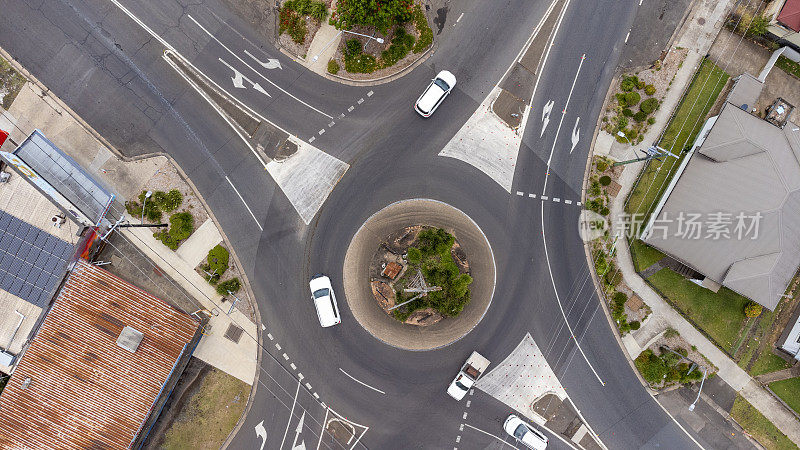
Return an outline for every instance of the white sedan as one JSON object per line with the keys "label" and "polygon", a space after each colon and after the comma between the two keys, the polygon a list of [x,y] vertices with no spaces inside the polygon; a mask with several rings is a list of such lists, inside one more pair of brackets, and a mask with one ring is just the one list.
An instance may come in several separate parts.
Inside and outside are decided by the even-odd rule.
{"label": "white sedan", "polygon": [[451,72],[444,70],[437,74],[417,101],[415,105],[415,110],[424,117],[430,117],[444,99],[452,90],[456,83],[456,78]]}
{"label": "white sedan", "polygon": [[506,420],[503,426],[505,432],[527,447],[536,450],[542,450],[546,449],[548,443],[548,439],[545,435],[526,423],[517,416],[512,413]]}
{"label": "white sedan", "polygon": [[341,320],[337,303],[330,280],[326,275],[318,274],[311,279],[309,284],[312,295],[312,300],[314,304],[321,327],[329,327],[341,323]]}

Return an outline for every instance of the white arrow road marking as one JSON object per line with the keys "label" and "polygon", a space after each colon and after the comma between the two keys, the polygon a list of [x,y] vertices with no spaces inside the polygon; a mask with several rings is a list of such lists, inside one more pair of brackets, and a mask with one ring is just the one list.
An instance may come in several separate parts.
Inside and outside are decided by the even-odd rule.
{"label": "white arrow road marking", "polygon": [[305,450],[304,440],[303,442],[302,439],[300,445],[296,445],[299,436],[303,429],[304,419],[305,415],[305,411],[304,411],[298,424],[295,430],[296,434],[292,446],[292,450]]}
{"label": "white arrow road marking", "polygon": [[571,144],[570,155],[578,143],[579,141],[579,135],[580,131],[579,126],[580,117],[578,117],[574,126],[571,137]]}
{"label": "white arrow road marking", "polygon": [[542,136],[550,120],[550,115],[552,110],[554,106],[554,102],[555,101],[551,100],[544,106],[543,110],[542,119],[543,125],[541,130],[540,137]]}
{"label": "white arrow road marking", "polygon": [[268,58],[267,62],[263,62],[250,53],[249,51],[245,49],[244,52],[246,54],[258,63],[258,64],[267,69],[273,69],[277,68],[282,70],[282,67],[278,59]]}
{"label": "white arrow road marking", "polygon": [[247,89],[243,82],[243,81],[247,81],[256,90],[269,97],[271,97],[271,95],[265,91],[263,87],[248,78],[221,58],[217,59],[235,73],[231,79],[235,88]]}
{"label": "white arrow road marking", "polygon": [[255,428],[255,432],[258,437],[262,439],[262,443],[259,450],[263,450],[266,440],[267,436],[267,432],[264,427],[263,422],[264,424],[263,419],[261,422],[254,427]]}

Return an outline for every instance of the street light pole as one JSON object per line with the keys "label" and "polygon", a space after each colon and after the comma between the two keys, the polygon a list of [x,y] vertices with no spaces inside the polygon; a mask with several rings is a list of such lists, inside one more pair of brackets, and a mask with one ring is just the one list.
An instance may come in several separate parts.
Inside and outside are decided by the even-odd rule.
{"label": "street light pole", "polygon": [[148,190],[145,194],[144,200],[143,201],[143,205],[141,219],[141,223],[144,223],[143,216],[144,218],[145,212],[146,200],[150,197],[152,196],[152,191],[150,191]]}
{"label": "street light pole", "polygon": [[703,372],[703,377],[701,381],[701,383],[697,396],[695,400],[689,407],[689,411],[693,411],[694,410],[696,405],[699,400],[703,385],[706,378],[707,372],[707,371],[704,367]]}

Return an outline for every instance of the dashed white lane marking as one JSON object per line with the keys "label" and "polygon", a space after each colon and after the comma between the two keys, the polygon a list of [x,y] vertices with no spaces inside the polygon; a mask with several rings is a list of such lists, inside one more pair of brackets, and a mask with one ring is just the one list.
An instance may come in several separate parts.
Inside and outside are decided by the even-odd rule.
{"label": "dashed white lane marking", "polygon": [[374,93],[371,89],[366,95],[368,96],[366,97],[371,97]]}
{"label": "dashed white lane marking", "polygon": [[559,198],[553,198],[552,201],[555,202],[559,202],[562,200]]}
{"label": "dashed white lane marking", "polygon": [[576,204],[577,206],[581,206],[583,204],[579,201],[577,201]]}
{"label": "dashed white lane marking", "polygon": [[471,404],[471,400],[468,400],[466,404],[466,407],[469,408]]}
{"label": "dashed white lane marking", "polygon": [[304,379],[304,375],[302,373],[298,373],[298,377],[299,381],[302,381]]}
{"label": "dashed white lane marking", "polygon": [[262,322],[261,327],[262,331],[265,331],[266,329],[266,327]]}
{"label": "dashed white lane marking", "polygon": [[314,391],[313,396],[316,397],[314,398],[318,400],[319,399],[319,395],[315,392]]}
{"label": "dashed white lane marking", "polygon": [[314,136],[313,136],[309,138],[309,143],[311,143],[315,141],[316,137]]}
{"label": "dashed white lane marking", "polygon": [[351,112],[354,110],[354,106],[351,105],[348,109],[348,110],[346,111]]}
{"label": "dashed white lane marking", "polygon": [[358,383],[368,388],[385,395],[385,392],[379,389],[373,387],[357,379],[345,371],[344,369],[340,368],[340,371],[347,376]]}
{"label": "dashed white lane marking", "polygon": [[295,364],[294,363],[290,363],[290,368],[291,366],[292,370],[296,370],[297,368]]}
{"label": "dashed white lane marking", "polygon": [[267,333],[267,337],[271,340],[274,340],[274,337],[270,334],[272,333]]}
{"label": "dashed white lane marking", "polygon": [[549,197],[547,196],[542,195],[540,198],[543,200],[548,200]]}
{"label": "dashed white lane marking", "polygon": [[461,18],[462,19],[464,15],[463,11],[459,16],[456,21],[456,23],[460,22]]}
{"label": "dashed white lane marking", "polygon": [[275,346],[278,349],[276,350],[280,350],[282,349],[280,345],[281,344],[276,343]]}
{"label": "dashed white lane marking", "polygon": [[529,193],[528,196],[530,198],[536,198],[536,194],[532,193]]}
{"label": "dashed white lane marking", "polygon": [[320,129],[318,133],[320,135],[324,134],[326,130],[324,129]]}
{"label": "dashed white lane marking", "polygon": [[630,29],[626,35],[624,42],[624,43],[628,43],[627,42],[629,38],[631,30],[630,32]]}
{"label": "dashed white lane marking", "polygon": [[456,443],[460,443],[461,438],[460,434],[458,437],[457,435],[456,442]]}
{"label": "dashed white lane marking", "polygon": [[564,202],[566,204],[572,204],[572,200],[565,199]]}
{"label": "dashed white lane marking", "polygon": [[522,196],[525,194],[521,191],[517,191],[516,193],[518,196]]}
{"label": "dashed white lane marking", "polygon": [[255,222],[259,229],[263,232],[263,228],[259,222],[255,215],[238,190],[228,176],[224,176],[232,188],[238,196],[248,211]]}
{"label": "dashed white lane marking", "polygon": [[362,98],[364,97],[360,98],[357,102],[359,105],[363,103],[364,102],[364,98]]}
{"label": "dashed white lane marking", "polygon": [[467,418],[468,414],[465,410],[465,412],[463,414],[462,418],[465,419]]}
{"label": "dashed white lane marking", "polygon": [[312,390],[312,385],[311,387],[310,383],[306,382],[305,385],[306,386],[308,390]]}
{"label": "dashed white lane marking", "polygon": [[332,120],[329,124],[328,122],[328,126],[329,128],[334,126],[335,124],[334,120],[333,122]]}
{"label": "dashed white lane marking", "polygon": [[345,117],[345,114],[344,113],[340,113],[339,116],[340,119]]}
{"label": "dashed white lane marking", "polygon": [[459,431],[463,431],[464,427],[464,426],[463,422],[461,425],[460,423],[459,430]]}
{"label": "dashed white lane marking", "polygon": [[289,359],[288,355],[285,353],[282,354],[282,355],[284,359],[288,361]]}

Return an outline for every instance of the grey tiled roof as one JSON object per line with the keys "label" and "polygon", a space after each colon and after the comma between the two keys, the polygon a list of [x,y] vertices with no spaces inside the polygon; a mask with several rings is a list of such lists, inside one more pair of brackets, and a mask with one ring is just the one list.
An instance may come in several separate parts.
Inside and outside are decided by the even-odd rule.
{"label": "grey tiled roof", "polygon": [[693,154],[658,216],[673,220],[681,213],[700,213],[703,217],[715,213],[730,213],[735,226],[737,215],[741,213],[751,216],[760,213],[757,239],[751,239],[753,233],[743,238],[711,239],[704,235],[702,239],[683,239],[677,236],[678,224],[675,220],[661,222],[667,230],[667,240],[660,230],[645,239],[647,243],[668,253],[709,278],[771,309],[775,308],[800,263],[800,131],[792,123],[781,129],[727,102],[702,144]]}

